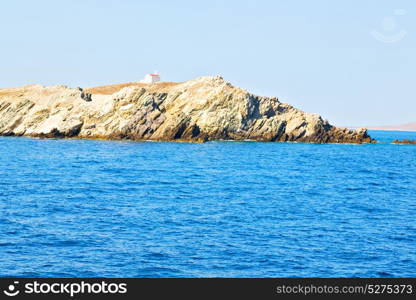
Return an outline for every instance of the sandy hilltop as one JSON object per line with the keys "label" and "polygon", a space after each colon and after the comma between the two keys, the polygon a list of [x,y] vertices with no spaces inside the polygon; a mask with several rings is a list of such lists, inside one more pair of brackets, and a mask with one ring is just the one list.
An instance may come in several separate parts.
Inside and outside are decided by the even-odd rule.
{"label": "sandy hilltop", "polygon": [[202,77],[181,83],[163,82],[149,84],[141,83],[130,83],[85,89],[62,86],[45,87],[38,85],[33,85],[8,89],[0,89],[0,135],[7,136],[56,137],[65,137],[173,141],[245,140],[266,141],[284,141],[326,143],[361,143],[372,142],[365,129],[352,130],[333,126],[316,114],[306,113],[274,98],[257,96],[230,84],[222,78],[218,77]]}

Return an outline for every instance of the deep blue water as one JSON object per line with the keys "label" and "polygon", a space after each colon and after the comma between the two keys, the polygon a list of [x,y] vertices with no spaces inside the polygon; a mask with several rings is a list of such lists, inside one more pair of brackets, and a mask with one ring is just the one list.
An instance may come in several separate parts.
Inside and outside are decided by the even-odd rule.
{"label": "deep blue water", "polygon": [[[55,140],[5,137],[0,139],[0,276],[51,277],[323,277],[348,276],[367,277],[416,276],[416,146],[380,144],[364,145],[323,145],[292,143],[213,142],[203,144],[72,140]],[[372,136],[386,142],[396,138],[416,138],[416,133],[372,131]]]}

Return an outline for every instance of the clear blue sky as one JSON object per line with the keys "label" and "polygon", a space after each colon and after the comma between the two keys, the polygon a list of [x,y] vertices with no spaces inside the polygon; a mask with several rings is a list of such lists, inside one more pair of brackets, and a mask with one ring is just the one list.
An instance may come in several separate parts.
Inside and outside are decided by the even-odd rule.
{"label": "clear blue sky", "polygon": [[0,88],[36,83],[47,85],[61,84],[84,87],[139,80],[146,73],[158,70],[164,81],[182,81],[205,75],[220,75],[234,84],[260,95],[275,96],[306,111],[318,113],[335,125],[381,125],[416,122],[416,34],[416,1],[382,1],[378,0],[330,1],[319,0],[251,1],[165,1],[159,0],[137,1],[119,0],[25,1],[16,0],[1,2],[0,34]]}

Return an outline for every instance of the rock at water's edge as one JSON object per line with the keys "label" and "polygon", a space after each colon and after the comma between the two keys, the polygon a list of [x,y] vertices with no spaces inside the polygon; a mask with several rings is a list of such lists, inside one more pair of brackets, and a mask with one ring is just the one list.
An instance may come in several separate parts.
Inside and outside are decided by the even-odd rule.
{"label": "rock at water's edge", "polygon": [[79,88],[74,89],[63,86],[46,87],[35,85],[11,89],[0,89],[0,135],[43,137],[65,137],[173,141],[245,140],[326,143],[368,143],[375,142],[368,135],[366,129],[352,130],[333,126],[316,114],[306,113],[274,98],[257,96],[235,86],[218,77],[203,77],[181,83],[165,83],[143,84],[135,83],[94,88],[83,90]]}
{"label": "rock at water's edge", "polygon": [[410,140],[408,139],[398,140],[397,139],[393,141],[392,144],[401,144],[412,145],[416,145],[416,140]]}

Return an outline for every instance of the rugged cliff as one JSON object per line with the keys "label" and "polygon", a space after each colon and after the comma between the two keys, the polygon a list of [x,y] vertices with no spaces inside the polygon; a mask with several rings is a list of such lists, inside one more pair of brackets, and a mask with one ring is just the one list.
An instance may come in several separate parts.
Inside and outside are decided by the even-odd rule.
{"label": "rugged cliff", "polygon": [[311,142],[320,143],[355,143],[372,142],[365,129],[352,130],[334,127],[318,115],[304,112],[274,98],[256,96],[225,81],[220,77],[203,77],[181,83],[162,83],[146,84],[134,83],[85,89],[60,86],[46,87],[34,85],[11,89],[0,89],[0,135],[30,136],[37,137],[69,137],[173,141],[242,140]]}

